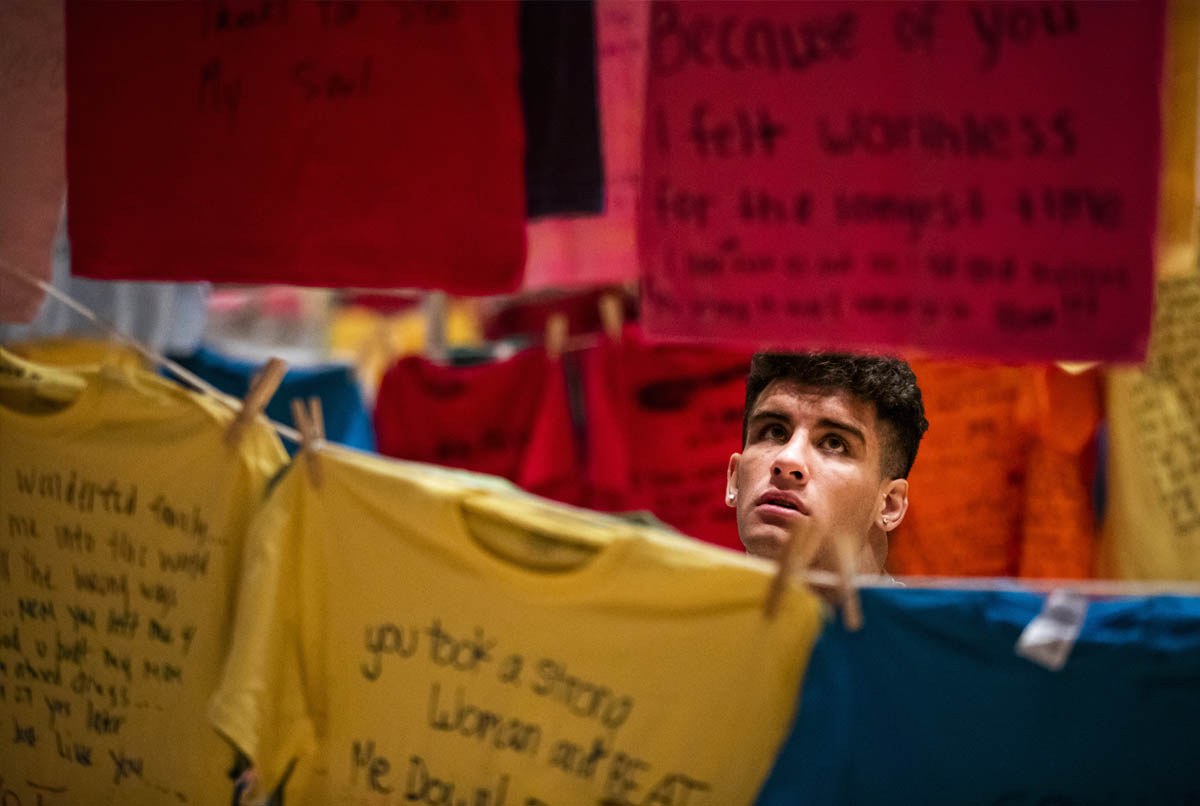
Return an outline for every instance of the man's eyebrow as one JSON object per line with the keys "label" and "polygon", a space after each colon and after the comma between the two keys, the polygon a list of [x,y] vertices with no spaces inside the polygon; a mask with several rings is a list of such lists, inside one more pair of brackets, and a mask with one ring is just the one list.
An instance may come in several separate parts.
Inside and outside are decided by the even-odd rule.
{"label": "man's eyebrow", "polygon": [[867,440],[863,431],[853,425],[829,418],[822,418],[817,422],[818,427],[831,428],[844,431],[855,437],[865,445]]}
{"label": "man's eyebrow", "polygon": [[789,419],[786,413],[778,410],[768,409],[758,411],[751,415],[749,422],[754,423],[758,421],[766,419],[786,421]]}

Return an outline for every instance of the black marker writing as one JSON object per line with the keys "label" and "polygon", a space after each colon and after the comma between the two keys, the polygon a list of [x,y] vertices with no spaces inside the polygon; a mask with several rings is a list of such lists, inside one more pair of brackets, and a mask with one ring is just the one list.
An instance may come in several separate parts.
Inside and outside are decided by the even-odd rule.
{"label": "black marker writing", "polygon": [[965,6],[969,11],[974,30],[986,50],[980,64],[981,70],[987,72],[998,64],[1004,44],[1027,45],[1039,36],[1055,39],[1075,34],[1079,32],[1079,20],[1075,3],[1068,1],[1062,2],[1018,3],[972,3]]}
{"label": "black marker writing", "polygon": [[440,684],[435,682],[431,686],[427,711],[428,725],[435,730],[455,733],[490,745],[497,750],[508,749],[533,756],[537,754],[542,737],[542,728],[539,724],[525,722],[516,717],[506,716],[469,702],[462,687],[456,688],[453,700],[443,704]]}
{"label": "black marker writing", "polygon": [[858,18],[854,11],[844,11],[828,16],[782,21],[759,18],[744,19],[732,13],[718,18],[690,9],[685,21],[680,9],[689,7],[685,4],[662,2],[653,6],[650,28],[650,68],[660,75],[670,75],[692,63],[707,68],[718,67],[733,71],[745,69],[804,71],[816,65],[838,59],[850,59],[855,55]]}

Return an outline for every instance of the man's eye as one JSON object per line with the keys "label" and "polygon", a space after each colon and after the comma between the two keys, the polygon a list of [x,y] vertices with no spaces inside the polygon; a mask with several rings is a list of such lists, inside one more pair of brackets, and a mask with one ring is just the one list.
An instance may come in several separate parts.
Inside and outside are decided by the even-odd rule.
{"label": "man's eye", "polygon": [[844,453],[848,451],[848,445],[844,439],[839,436],[833,434],[829,434],[822,438],[819,444],[824,449],[839,453]]}
{"label": "man's eye", "polygon": [[787,431],[781,423],[767,423],[760,431],[760,439],[778,440],[782,439],[786,440],[787,436]]}

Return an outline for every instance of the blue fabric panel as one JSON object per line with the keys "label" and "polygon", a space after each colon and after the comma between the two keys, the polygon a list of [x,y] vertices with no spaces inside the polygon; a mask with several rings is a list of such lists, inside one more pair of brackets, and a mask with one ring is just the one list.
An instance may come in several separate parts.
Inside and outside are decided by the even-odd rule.
{"label": "blue fabric panel", "polygon": [[862,592],[865,628],[854,634],[831,622],[815,648],[803,687],[797,721],[757,802],[762,806],[901,803],[1009,806],[1112,806],[1119,804],[1200,804],[1200,598],[1168,596],[1091,601],[1081,635],[1063,669],[1054,673],[1014,653],[1021,630],[1040,612],[1043,596],[1031,593],[869,589]]}
{"label": "blue fabric panel", "polygon": [[[358,383],[350,366],[335,364],[312,367],[291,367],[266,409],[267,417],[287,425],[293,425],[289,402],[294,398],[319,397],[322,405],[327,440],[371,452],[375,449],[374,430]],[[261,366],[248,361],[226,357],[208,348],[201,348],[190,356],[174,360],[221,391],[239,397],[244,397],[254,374]],[[285,448],[294,455],[299,446],[284,439]]]}

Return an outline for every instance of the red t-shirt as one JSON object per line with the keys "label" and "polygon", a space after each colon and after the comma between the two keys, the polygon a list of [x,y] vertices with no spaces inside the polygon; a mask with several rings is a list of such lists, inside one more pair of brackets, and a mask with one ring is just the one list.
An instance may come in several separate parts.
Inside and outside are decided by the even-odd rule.
{"label": "red t-shirt", "polygon": [[519,101],[516,3],[234,3],[218,0],[210,3],[69,3],[67,18],[69,206],[74,273],[96,278],[283,283],[320,286],[435,287],[466,295],[513,291],[520,282],[524,259],[523,126]]}
{"label": "red t-shirt", "polygon": [[741,448],[741,425],[750,355],[741,351],[645,344],[634,328],[629,328],[620,344],[607,343],[583,355],[590,495],[592,506],[603,509],[646,509],[681,532],[711,543],[741,550],[734,510],[725,504],[725,478],[730,456]]}
{"label": "red t-shirt", "polygon": [[504,477],[537,494],[574,504],[582,503],[583,477],[572,431],[561,361],[548,359],[542,350],[526,350],[508,359],[468,367],[443,366],[415,356],[399,360],[383,375],[374,413],[378,451],[383,454]]}

